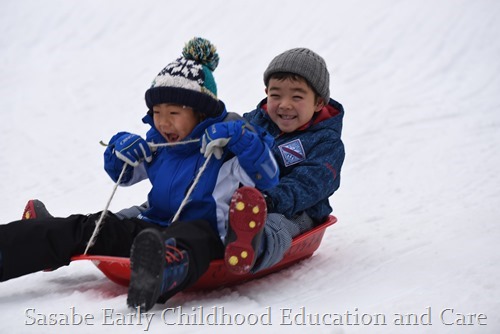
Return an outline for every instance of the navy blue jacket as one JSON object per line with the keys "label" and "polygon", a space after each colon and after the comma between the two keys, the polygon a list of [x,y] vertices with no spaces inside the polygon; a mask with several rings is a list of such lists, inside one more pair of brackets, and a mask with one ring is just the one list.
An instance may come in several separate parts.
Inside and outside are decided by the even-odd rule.
{"label": "navy blue jacket", "polygon": [[325,219],[332,211],[328,198],[340,187],[340,174],[345,155],[344,146],[341,139],[342,123],[344,112],[342,105],[331,98],[329,104],[316,114],[309,125],[304,129],[295,131],[291,133],[282,133],[276,124],[271,120],[266,111],[267,99],[263,99],[259,104],[256,109],[243,115],[246,120],[266,130],[276,140],[272,150],[280,169],[280,181],[278,185],[265,191],[272,204],[268,211],[284,214],[287,218],[291,218],[305,211],[310,217],[319,222]]}

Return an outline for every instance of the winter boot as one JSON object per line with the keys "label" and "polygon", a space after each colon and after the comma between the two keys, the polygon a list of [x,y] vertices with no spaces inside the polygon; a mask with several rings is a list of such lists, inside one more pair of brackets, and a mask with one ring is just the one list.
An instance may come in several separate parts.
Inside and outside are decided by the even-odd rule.
{"label": "winter boot", "polygon": [[230,272],[237,274],[246,274],[251,270],[257,258],[262,238],[262,234],[267,214],[267,208],[265,200],[262,195],[257,189],[250,187],[240,187],[234,194],[231,200],[229,214],[229,224],[224,259],[226,267]]}
{"label": "winter boot", "polygon": [[187,251],[180,251],[176,246],[176,242],[174,238],[165,239],[159,231],[155,229],[146,229],[138,234],[134,241],[131,251],[130,261],[131,269],[131,274],[127,301],[127,305],[131,308],[141,307],[141,311],[149,311],[161,297],[164,294],[183,282],[187,275],[189,261]]}
{"label": "winter boot", "polygon": [[22,220],[40,218],[51,218],[53,217],[48,211],[45,206],[41,201],[36,199],[33,199],[28,201],[26,205],[23,213]]}
{"label": "winter boot", "polygon": [[[26,205],[23,213],[22,220],[26,220],[40,218],[51,218],[53,217],[48,211],[45,206],[41,201],[36,199],[33,199],[28,201]],[[55,269],[46,269],[43,271],[48,272],[49,272],[54,270],[58,268],[53,268]]]}

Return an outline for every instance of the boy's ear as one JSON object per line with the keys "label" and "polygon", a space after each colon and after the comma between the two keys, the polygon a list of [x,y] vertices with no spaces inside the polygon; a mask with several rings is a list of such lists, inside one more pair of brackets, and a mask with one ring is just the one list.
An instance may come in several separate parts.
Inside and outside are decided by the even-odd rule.
{"label": "boy's ear", "polygon": [[315,112],[319,112],[325,105],[324,99],[322,98],[318,98],[316,104],[315,108]]}

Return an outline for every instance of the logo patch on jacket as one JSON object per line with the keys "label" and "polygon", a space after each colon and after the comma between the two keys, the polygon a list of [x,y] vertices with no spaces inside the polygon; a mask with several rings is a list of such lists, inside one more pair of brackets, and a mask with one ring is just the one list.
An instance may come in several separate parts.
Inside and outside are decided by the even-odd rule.
{"label": "logo patch on jacket", "polygon": [[306,158],[304,150],[300,139],[296,139],[289,142],[278,146],[279,149],[283,158],[284,163],[286,167],[291,165],[296,164],[302,161]]}

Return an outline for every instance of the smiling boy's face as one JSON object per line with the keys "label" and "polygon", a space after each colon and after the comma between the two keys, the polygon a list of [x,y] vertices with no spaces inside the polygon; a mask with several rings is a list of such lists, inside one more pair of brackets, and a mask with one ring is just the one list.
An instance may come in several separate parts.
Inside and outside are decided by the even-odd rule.
{"label": "smiling boy's face", "polygon": [[182,140],[188,136],[200,121],[200,117],[192,108],[179,105],[162,103],[164,104],[153,105],[153,118],[155,127],[168,142],[177,142]]}
{"label": "smiling boy's face", "polygon": [[295,80],[288,78],[281,80],[271,78],[266,89],[267,99],[267,111],[270,118],[279,128],[282,132],[289,133],[298,129],[310,121],[315,113],[321,110],[324,105],[322,98],[316,98],[316,95],[312,88],[303,79]]}

